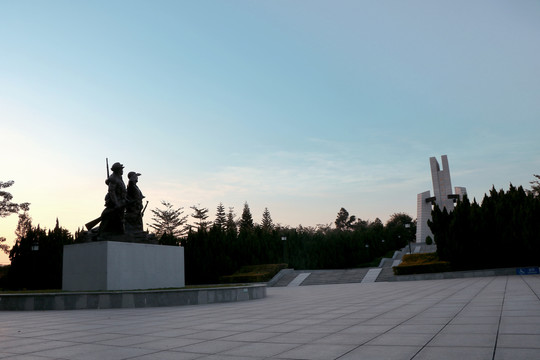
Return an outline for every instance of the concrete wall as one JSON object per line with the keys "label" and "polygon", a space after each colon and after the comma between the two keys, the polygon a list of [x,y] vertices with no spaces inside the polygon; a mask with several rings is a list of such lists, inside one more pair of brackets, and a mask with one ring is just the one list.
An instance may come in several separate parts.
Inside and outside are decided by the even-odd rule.
{"label": "concrete wall", "polygon": [[433,235],[430,228],[427,224],[427,222],[431,217],[432,206],[430,202],[426,202],[426,199],[430,198],[430,191],[426,191],[417,195],[417,218],[416,241],[418,243],[422,243],[426,241],[426,237],[429,236],[433,239]]}
{"label": "concrete wall", "polygon": [[151,289],[181,287],[185,287],[184,262],[184,251],[183,247],[119,242],[108,242],[104,241],[64,246],[63,269],[63,282],[62,289],[66,291],[117,290]]}
{"label": "concrete wall", "polygon": [[93,309],[129,308],[176,306],[206,304],[253,300],[266,298],[266,284],[257,284],[252,285],[229,287],[221,287],[194,289],[185,289],[138,291],[98,292],[77,292],[6,294],[0,294],[0,311],[64,310]]}

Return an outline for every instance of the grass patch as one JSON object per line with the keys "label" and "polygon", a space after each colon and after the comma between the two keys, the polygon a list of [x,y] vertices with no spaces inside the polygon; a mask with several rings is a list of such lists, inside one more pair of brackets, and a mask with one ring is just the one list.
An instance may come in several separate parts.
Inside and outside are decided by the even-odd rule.
{"label": "grass patch", "polygon": [[235,274],[220,277],[220,281],[223,283],[243,283],[266,282],[270,280],[281,270],[287,268],[287,264],[264,264],[260,265],[242,266]]}
{"label": "grass patch", "polygon": [[449,262],[440,260],[436,252],[432,253],[408,254],[403,256],[402,262],[397,266],[393,267],[394,275],[400,275],[418,274],[429,273],[434,273],[452,271],[451,267]]}

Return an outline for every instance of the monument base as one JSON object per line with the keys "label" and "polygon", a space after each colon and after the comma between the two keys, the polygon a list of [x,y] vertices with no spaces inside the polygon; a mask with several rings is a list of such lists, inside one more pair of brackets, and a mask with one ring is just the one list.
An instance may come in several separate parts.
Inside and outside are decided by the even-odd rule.
{"label": "monument base", "polygon": [[168,288],[185,287],[184,260],[184,251],[183,247],[111,241],[96,242],[68,245],[64,246],[62,287],[63,291],[126,290]]}

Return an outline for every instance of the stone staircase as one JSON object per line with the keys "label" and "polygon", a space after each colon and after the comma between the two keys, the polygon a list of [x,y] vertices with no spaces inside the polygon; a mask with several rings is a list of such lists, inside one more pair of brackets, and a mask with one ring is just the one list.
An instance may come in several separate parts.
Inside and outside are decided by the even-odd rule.
{"label": "stone staircase", "polygon": [[383,258],[377,268],[335,269],[337,270],[301,270],[285,269],[281,271],[268,283],[268,286],[282,287],[289,286],[301,286],[331,284],[360,283],[388,281],[395,281],[392,266],[396,266],[401,262],[402,256],[410,252],[415,253],[436,252],[436,245],[428,245],[424,243],[410,243],[410,250],[408,245],[400,250],[395,252],[392,258]]}
{"label": "stone staircase", "polygon": [[360,268],[356,269],[349,269],[327,270],[323,270],[311,271],[311,275],[303,281],[302,285],[312,285],[331,284],[335,284],[354,283],[361,282],[364,277],[369,269],[367,268]]}

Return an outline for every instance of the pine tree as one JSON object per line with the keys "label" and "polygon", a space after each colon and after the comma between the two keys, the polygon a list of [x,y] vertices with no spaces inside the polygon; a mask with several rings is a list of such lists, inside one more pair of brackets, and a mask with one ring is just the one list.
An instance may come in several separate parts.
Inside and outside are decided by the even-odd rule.
{"label": "pine tree", "polygon": [[220,229],[224,229],[226,228],[227,220],[227,216],[225,210],[225,208],[221,202],[220,202],[217,207],[216,218],[214,222],[214,226]]}
{"label": "pine tree", "polygon": [[[0,202],[0,217],[5,217],[15,213],[18,213],[20,210],[27,211],[29,210],[29,203],[24,203],[18,204],[12,202],[13,196],[9,192],[0,190],[0,198],[3,198]],[[9,187],[13,185],[14,181],[0,182],[0,189]]]}
{"label": "pine tree", "polygon": [[186,231],[182,227],[187,221],[188,215],[182,216],[183,212],[183,206],[177,209],[173,209],[173,205],[165,201],[160,202],[166,209],[161,209],[157,208],[151,211],[154,216],[152,217],[153,223],[147,225],[154,229],[155,233],[158,238],[166,234],[178,238],[182,237]]}
{"label": "pine tree", "polygon": [[268,232],[272,230],[273,230],[274,227],[273,222],[271,218],[270,212],[269,212],[268,208],[265,208],[263,214],[262,220],[262,224],[261,225],[263,230]]}
{"label": "pine tree", "polygon": [[205,220],[208,218],[208,209],[206,208],[200,208],[198,203],[198,205],[194,205],[190,207],[195,212],[191,215],[195,220],[195,224],[197,227],[199,231],[206,231],[211,222]]}
{"label": "pine tree", "polygon": [[237,224],[235,220],[234,207],[229,207],[229,210],[227,216],[226,225],[226,229],[227,233],[236,236],[237,234]]}
{"label": "pine tree", "polygon": [[247,202],[245,202],[242,214],[240,221],[240,233],[250,232],[254,229],[254,225],[252,215],[249,206]]}

